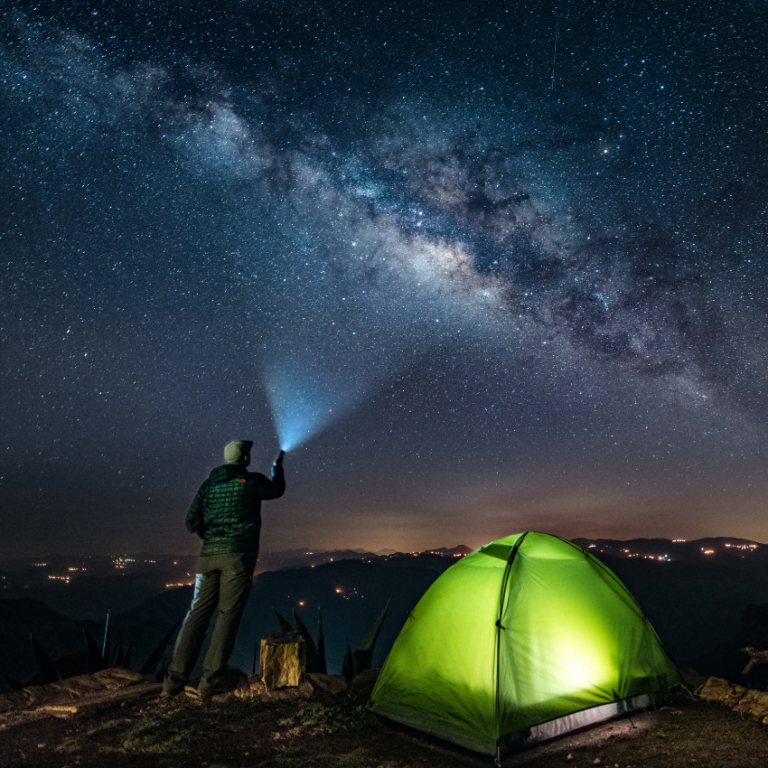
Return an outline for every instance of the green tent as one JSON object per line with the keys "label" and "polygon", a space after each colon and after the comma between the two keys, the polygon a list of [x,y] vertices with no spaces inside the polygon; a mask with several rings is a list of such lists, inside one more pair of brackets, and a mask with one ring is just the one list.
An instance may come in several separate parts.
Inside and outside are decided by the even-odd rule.
{"label": "green tent", "polygon": [[660,701],[664,693],[681,684],[678,673],[645,615],[625,586],[605,565],[575,544],[548,534],[531,532],[505,537],[480,548],[456,563],[437,579],[409,615],[384,664],[371,698],[374,712],[488,755],[547,739]]}

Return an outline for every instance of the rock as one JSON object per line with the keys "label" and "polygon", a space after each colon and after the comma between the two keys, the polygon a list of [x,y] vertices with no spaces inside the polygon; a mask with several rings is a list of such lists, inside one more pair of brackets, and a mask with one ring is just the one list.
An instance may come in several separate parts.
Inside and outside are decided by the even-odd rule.
{"label": "rock", "polygon": [[251,693],[250,683],[247,676],[243,675],[236,679],[232,692],[237,698],[251,698]]}
{"label": "rock", "polygon": [[303,681],[299,686],[293,687],[286,687],[274,690],[268,693],[270,698],[275,698],[279,700],[288,699],[302,699],[311,697],[314,691],[311,685]]}
{"label": "rock", "polygon": [[313,688],[306,680],[301,682],[298,688],[298,692],[300,696],[304,698],[308,698],[312,696],[314,692]]}
{"label": "rock", "polygon": [[59,692],[75,696],[87,695],[91,693],[104,691],[107,686],[95,675],[80,675],[56,682],[44,687],[54,692]]}
{"label": "rock", "polygon": [[18,697],[19,692],[15,692],[12,694],[8,694],[0,696],[0,713],[9,712],[16,708],[23,694]]}
{"label": "rock", "polygon": [[330,675],[318,673],[310,673],[306,675],[306,680],[312,687],[317,692],[335,695],[345,694],[347,689],[347,682],[343,675]]}
{"label": "rock", "polygon": [[710,677],[702,687],[696,692],[701,700],[711,702],[717,702],[725,705],[731,707],[735,706],[747,692],[746,688],[738,685],[731,685],[727,681],[720,678]]}
{"label": "rock", "polygon": [[746,714],[750,716],[761,720],[768,716],[768,692],[754,690],[750,690],[740,699],[733,709],[734,712],[741,714]]}
{"label": "rock", "polygon": [[[126,669],[113,668],[100,671],[90,675],[81,675],[69,678],[45,685],[30,686],[23,689],[24,703],[31,704],[48,701],[54,698],[63,698],[77,699],[87,696],[138,684],[154,684],[153,676],[139,674]],[[21,701],[14,701],[17,707]],[[11,698],[12,694],[6,698]]]}
{"label": "rock", "polygon": [[364,703],[368,701],[370,697],[379,675],[379,670],[368,669],[363,671],[352,679],[348,686],[348,694],[350,698],[359,703]]}
{"label": "rock", "polygon": [[88,702],[105,701],[111,697],[117,701],[136,696],[140,696],[160,688],[160,684],[155,684],[153,676],[143,675],[124,669],[117,668],[100,671],[92,675],[82,675],[44,685],[26,687],[20,691],[15,691],[0,697],[0,713],[7,712],[35,709],[60,717],[69,717],[91,706]]}
{"label": "rock", "polygon": [[93,677],[103,683],[106,688],[114,688],[137,683],[154,683],[154,678],[149,675],[143,675],[124,668],[116,667],[99,671],[93,674]]}
{"label": "rock", "polygon": [[22,690],[20,691],[13,691],[0,697],[0,712],[6,712],[25,707],[29,704],[30,700],[29,696]]}
{"label": "rock", "polygon": [[259,676],[255,675],[250,675],[247,679],[249,686],[251,697],[257,697],[265,695],[267,692],[266,686]]}
{"label": "rock", "polygon": [[81,709],[76,705],[44,705],[40,710],[59,718],[68,718],[77,714]]}
{"label": "rock", "polygon": [[268,690],[290,686],[298,686],[306,666],[306,651],[304,639],[300,635],[289,634],[278,637],[265,638],[261,640],[260,663],[261,678]]}
{"label": "rock", "polygon": [[246,685],[240,687],[234,691],[234,696],[241,699],[275,699],[279,700],[284,699],[309,698],[314,694],[314,689],[307,681],[301,681],[298,686],[277,688],[270,690],[266,685],[257,675],[248,676]]}

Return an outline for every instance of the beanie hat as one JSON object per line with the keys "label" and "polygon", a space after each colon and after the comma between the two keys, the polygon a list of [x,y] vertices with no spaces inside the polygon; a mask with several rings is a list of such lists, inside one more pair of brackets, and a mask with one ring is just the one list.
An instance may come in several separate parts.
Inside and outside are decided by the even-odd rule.
{"label": "beanie hat", "polygon": [[234,441],[227,444],[224,450],[224,458],[226,463],[233,463],[237,462],[249,454],[254,443],[251,441],[244,440],[246,441]]}

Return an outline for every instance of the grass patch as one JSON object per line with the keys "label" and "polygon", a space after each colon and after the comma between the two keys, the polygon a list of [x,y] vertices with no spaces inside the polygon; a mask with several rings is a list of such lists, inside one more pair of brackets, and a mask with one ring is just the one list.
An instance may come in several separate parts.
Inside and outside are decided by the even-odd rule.
{"label": "grass patch", "polygon": [[117,742],[121,739],[130,727],[133,720],[123,719],[109,721],[87,731],[73,738],[65,740],[58,748],[60,751],[69,752],[75,752],[87,745],[97,743],[106,742],[110,743]]}
{"label": "grass patch", "polygon": [[347,702],[337,704],[329,706],[319,702],[307,701],[299,703],[294,713],[289,717],[279,721],[279,725],[288,730],[282,735],[290,737],[306,735],[321,735],[363,730],[379,726],[378,717],[364,707]]}
{"label": "grass patch", "polygon": [[238,702],[235,706],[204,709],[191,708],[145,715],[138,720],[115,720],[101,725],[64,743],[60,749],[70,752],[96,748],[105,751],[114,751],[170,755],[183,753],[203,742],[210,741],[212,734],[224,735],[237,733],[270,715],[269,709],[262,703],[250,704]]}

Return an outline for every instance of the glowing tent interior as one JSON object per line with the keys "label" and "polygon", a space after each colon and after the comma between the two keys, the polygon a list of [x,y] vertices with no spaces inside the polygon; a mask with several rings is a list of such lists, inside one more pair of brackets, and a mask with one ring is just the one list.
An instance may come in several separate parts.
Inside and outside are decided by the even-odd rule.
{"label": "glowing tent interior", "polygon": [[438,578],[409,615],[386,660],[372,694],[373,709],[384,716],[477,751],[492,754],[550,738],[656,702],[682,681],[646,616],[623,584],[608,568],[582,548],[553,535],[531,532],[499,539],[463,558]]}

